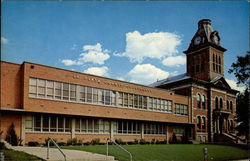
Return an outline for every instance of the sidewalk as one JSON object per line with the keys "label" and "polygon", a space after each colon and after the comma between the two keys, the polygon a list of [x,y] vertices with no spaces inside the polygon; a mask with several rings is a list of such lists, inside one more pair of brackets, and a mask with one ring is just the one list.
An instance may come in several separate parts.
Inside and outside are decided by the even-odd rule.
{"label": "sidewalk", "polygon": [[[16,146],[12,146],[12,148],[11,149],[19,151],[22,151],[29,154],[35,155],[43,159],[50,161],[64,161],[64,157],[63,156],[58,149],[52,148],[50,148],[49,157],[49,159],[47,159],[47,148],[43,147],[32,147]],[[67,161],[115,161],[113,156],[109,156],[107,157],[104,155],[87,152],[75,150],[70,150],[62,149],[63,153],[66,155],[67,159]]]}

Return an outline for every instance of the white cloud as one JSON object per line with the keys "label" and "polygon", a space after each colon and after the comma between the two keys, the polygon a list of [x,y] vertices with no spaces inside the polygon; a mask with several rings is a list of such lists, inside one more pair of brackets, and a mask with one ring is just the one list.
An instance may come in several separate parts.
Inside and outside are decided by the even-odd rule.
{"label": "white cloud", "polygon": [[65,59],[61,61],[63,64],[67,66],[76,65],[78,63],[76,61],[68,59]]}
{"label": "white cloud", "polygon": [[84,44],[83,49],[85,52],[80,54],[78,59],[77,60],[73,60],[67,59],[60,61],[67,66],[74,65],[82,65],[87,62],[90,62],[94,64],[100,64],[100,65],[104,64],[105,61],[110,58],[109,54],[108,54],[110,51],[106,49],[102,49],[102,47],[100,43],[95,44],[97,45],[85,45]]}
{"label": "white cloud", "polygon": [[162,61],[162,64],[169,67],[177,66],[177,67],[181,65],[185,65],[186,63],[186,56],[176,56],[174,57],[168,57]]}
{"label": "white cloud", "polygon": [[116,79],[118,80],[125,81],[127,81],[122,77],[117,77]]}
{"label": "white cloud", "polygon": [[244,86],[239,87],[237,86],[237,82],[233,80],[227,79],[226,80],[228,84],[229,84],[231,88],[239,91],[242,92],[246,89],[245,88]]}
{"label": "white cloud", "polygon": [[126,34],[126,48],[124,53],[113,54],[116,56],[125,56],[129,58],[131,62],[142,62],[144,58],[155,58],[160,59],[167,56],[171,56],[174,54],[178,53],[177,48],[177,46],[181,44],[181,40],[180,36],[174,33],[164,32],[157,32],[147,33],[143,35],[138,31],[133,31],[135,32],[130,32]]}
{"label": "white cloud", "polygon": [[8,43],[8,39],[4,38],[5,37],[1,37],[1,43],[3,44],[7,44]]}
{"label": "white cloud", "polygon": [[155,65],[147,64],[137,64],[133,69],[129,71],[128,76],[129,77],[131,82],[142,84],[149,84],[161,79],[167,78],[169,75],[169,73],[154,66]]}
{"label": "white cloud", "polygon": [[84,69],[84,73],[85,73],[101,76],[108,76],[109,74],[108,73],[108,69],[109,71],[108,67],[104,66],[102,67],[92,67],[85,70]]}

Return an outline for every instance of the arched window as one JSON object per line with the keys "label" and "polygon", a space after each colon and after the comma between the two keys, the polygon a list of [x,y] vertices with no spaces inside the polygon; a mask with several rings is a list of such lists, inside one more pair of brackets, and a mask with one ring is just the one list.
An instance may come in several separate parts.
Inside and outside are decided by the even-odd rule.
{"label": "arched window", "polygon": [[206,129],[206,118],[204,117],[202,117],[202,126],[201,124],[202,128],[202,131],[205,131]]}
{"label": "arched window", "polygon": [[197,94],[197,108],[201,108],[201,95],[199,94]]}
{"label": "arched window", "polygon": [[206,100],[204,95],[201,96],[202,108],[205,109],[206,109]]}
{"label": "arched window", "polygon": [[224,108],[223,107],[223,101],[221,97],[220,99],[220,109]]}
{"label": "arched window", "polygon": [[219,55],[218,60],[219,58],[219,64],[221,64],[221,57]]}
{"label": "arched window", "polygon": [[233,110],[233,103],[234,102],[230,101],[230,110]]}
{"label": "arched window", "polygon": [[218,97],[216,97],[215,100],[215,108],[218,109],[219,108],[219,104]]}
{"label": "arched window", "polygon": [[215,54],[213,54],[213,62],[215,62]]}
{"label": "arched window", "polygon": [[218,58],[216,54],[216,63],[218,63]]}
{"label": "arched window", "polygon": [[197,129],[200,130],[201,130],[201,117],[199,116],[197,116]]}

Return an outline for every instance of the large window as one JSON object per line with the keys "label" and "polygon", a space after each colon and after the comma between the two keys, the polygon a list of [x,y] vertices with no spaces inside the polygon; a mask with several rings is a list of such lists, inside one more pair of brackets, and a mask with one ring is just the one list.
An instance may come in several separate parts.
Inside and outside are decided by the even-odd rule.
{"label": "large window", "polygon": [[201,108],[201,95],[199,94],[197,94],[196,98],[197,96],[197,108]]}
{"label": "large window", "polygon": [[187,109],[188,106],[187,105],[179,104],[175,104],[175,114],[184,115],[188,115],[188,107]]}
{"label": "large window", "polygon": [[157,135],[162,135],[166,134],[166,129],[164,124],[162,123],[151,123],[148,122],[144,123],[144,134]]}
{"label": "large window", "polygon": [[140,124],[138,122],[134,121],[117,121],[116,125],[114,131],[115,132],[122,134],[140,134]]}
{"label": "large window", "polygon": [[33,115],[35,116],[30,116],[26,117],[26,118],[25,122],[29,122],[27,124],[26,131],[46,132],[70,132],[71,130],[71,119],[66,117],[49,115]]}
{"label": "large window", "polygon": [[50,99],[67,101],[81,103],[86,103],[103,105],[112,106],[118,106],[134,108],[163,112],[172,112],[172,101],[164,99],[156,98],[140,95],[129,93],[120,92],[116,92],[111,90],[107,90],[89,87],[68,83],[66,83],[42,79],[30,78],[29,81],[29,97],[36,98]]}

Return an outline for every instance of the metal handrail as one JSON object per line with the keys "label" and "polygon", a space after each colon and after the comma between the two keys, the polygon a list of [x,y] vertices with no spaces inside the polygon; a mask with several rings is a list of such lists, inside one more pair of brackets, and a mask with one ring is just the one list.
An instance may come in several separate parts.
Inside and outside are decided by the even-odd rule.
{"label": "metal handrail", "polygon": [[48,141],[47,154],[47,159],[49,159],[49,152],[50,142],[52,142],[54,144],[64,157],[64,160],[66,161],[66,156],[62,151],[55,141],[51,138],[49,138]]}
{"label": "metal handrail", "polygon": [[114,141],[114,140],[107,138],[107,150],[106,155],[108,158],[108,144],[109,142],[113,142],[113,143],[124,151],[128,153],[130,157],[130,161],[132,161],[132,154],[127,150],[123,147]]}

